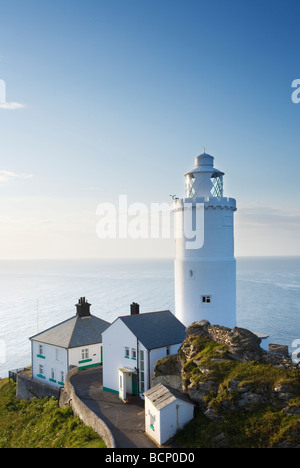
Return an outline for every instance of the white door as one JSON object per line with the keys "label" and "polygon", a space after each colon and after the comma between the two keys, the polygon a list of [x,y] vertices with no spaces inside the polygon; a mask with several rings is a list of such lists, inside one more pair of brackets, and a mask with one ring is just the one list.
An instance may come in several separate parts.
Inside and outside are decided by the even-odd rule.
{"label": "white door", "polygon": [[119,397],[123,400],[127,399],[126,398],[126,374],[119,370]]}

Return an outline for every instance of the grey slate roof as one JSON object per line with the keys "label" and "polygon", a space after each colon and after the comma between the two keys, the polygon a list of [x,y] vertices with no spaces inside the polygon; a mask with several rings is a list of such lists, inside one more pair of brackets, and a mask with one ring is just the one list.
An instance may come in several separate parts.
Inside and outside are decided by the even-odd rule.
{"label": "grey slate roof", "polygon": [[81,317],[77,315],[44,331],[31,337],[30,340],[32,340],[68,349],[102,342],[102,332],[111,325],[109,323],[95,316],[91,315],[87,317]]}
{"label": "grey slate roof", "polygon": [[144,393],[144,396],[147,397],[158,410],[162,409],[178,399],[184,401],[193,405],[193,404],[189,398],[175,389],[166,385],[160,383],[156,385]]}
{"label": "grey slate roof", "polygon": [[123,322],[139,340],[144,346],[148,350],[183,342],[186,337],[186,327],[173,315],[171,311],[167,310],[165,311],[144,313],[119,317]]}

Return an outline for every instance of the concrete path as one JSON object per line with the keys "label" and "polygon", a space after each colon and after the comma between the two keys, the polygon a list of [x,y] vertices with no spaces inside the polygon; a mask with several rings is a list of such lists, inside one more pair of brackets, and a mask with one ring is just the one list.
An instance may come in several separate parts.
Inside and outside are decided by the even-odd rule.
{"label": "concrete path", "polygon": [[158,448],[146,435],[144,431],[144,402],[126,404],[115,394],[103,390],[102,385],[102,368],[95,368],[81,371],[77,374],[71,377],[71,382],[78,397],[107,424],[115,439],[117,448]]}

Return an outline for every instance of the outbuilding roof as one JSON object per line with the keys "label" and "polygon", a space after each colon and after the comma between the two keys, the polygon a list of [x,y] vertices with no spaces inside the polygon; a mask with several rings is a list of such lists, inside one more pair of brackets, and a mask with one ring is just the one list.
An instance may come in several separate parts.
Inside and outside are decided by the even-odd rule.
{"label": "outbuilding roof", "polygon": [[144,393],[144,396],[148,398],[155,407],[160,410],[177,400],[183,401],[193,405],[192,401],[188,397],[177,390],[173,388],[160,383],[159,383]]}
{"label": "outbuilding roof", "polygon": [[174,315],[171,311],[167,310],[166,311],[152,312],[138,314],[118,317],[130,330],[148,350],[181,343],[186,339],[186,328]]}
{"label": "outbuilding roof", "polygon": [[68,349],[88,345],[100,343],[102,342],[102,332],[111,325],[110,323],[90,314],[89,316],[81,317],[77,315],[46,330],[31,337],[31,340],[40,342]]}

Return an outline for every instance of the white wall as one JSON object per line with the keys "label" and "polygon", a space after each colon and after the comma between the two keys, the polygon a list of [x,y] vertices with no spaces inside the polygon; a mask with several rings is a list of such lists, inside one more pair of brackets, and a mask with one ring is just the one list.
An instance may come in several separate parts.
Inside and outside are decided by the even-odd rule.
{"label": "white wall", "polygon": [[[73,348],[69,350],[69,365],[78,366],[79,370],[81,368],[91,367],[99,365],[101,361],[101,344],[93,344],[93,345],[77,347],[78,348]],[[88,358],[83,360],[82,353],[82,349],[88,349]]]}
{"label": "white wall", "polygon": [[[100,364],[101,354],[101,346],[103,345],[97,344],[73,348],[69,350],[40,342],[32,341],[32,367],[33,377],[55,387],[60,387],[71,365],[81,368],[95,366]],[[82,359],[82,349],[88,349],[88,359]],[[40,345],[44,346],[42,356],[40,356]],[[43,374],[40,373],[40,366],[43,366]],[[52,378],[52,369],[54,373],[54,378]]]}
{"label": "white wall", "polygon": [[[164,444],[168,440],[175,435],[177,429],[182,427],[194,417],[194,406],[191,404],[178,399],[159,411],[148,398],[145,398],[145,432],[160,445]],[[177,411],[176,406],[178,406],[178,427],[177,424]],[[153,424],[154,430],[149,425],[155,420]]]}
{"label": "white wall", "polygon": [[[137,360],[132,359],[132,349],[137,349],[137,342],[136,338],[123,322],[118,318],[111,326],[102,333],[103,355],[103,387],[108,390],[119,393],[119,369],[125,367],[125,368],[134,369],[137,365]],[[129,347],[129,358],[125,357],[125,347]]]}
{"label": "white wall", "polygon": [[[64,380],[68,371],[68,353],[66,349],[46,344],[40,343],[36,341],[32,341],[32,374],[33,378],[44,382],[50,385],[57,387],[61,387]],[[43,347],[43,352],[41,356],[39,346],[41,344]],[[40,366],[43,366],[43,371],[44,372],[40,373]],[[52,378],[52,368],[54,373],[54,378]]]}
{"label": "white wall", "polygon": [[[161,444],[160,423],[160,413],[148,398],[145,398],[145,432],[160,445]],[[154,430],[150,427],[152,421],[153,425]]]}
{"label": "white wall", "polygon": [[[181,429],[186,423],[193,419],[194,409],[193,405],[178,399],[167,406],[161,410],[160,419],[160,444],[162,444],[175,435],[177,429]],[[177,410],[178,412],[178,427],[177,424]]]}
{"label": "white wall", "polygon": [[[176,239],[175,280],[175,315],[186,327],[194,322],[206,319],[212,324],[224,325],[231,328],[236,325],[236,264],[234,256],[234,241],[233,216],[235,208],[235,200],[224,198],[214,199],[195,198],[194,202],[205,204],[204,217],[204,225],[198,226],[198,231],[204,230],[204,243],[202,247],[197,249],[186,248],[186,241],[184,237]],[[181,219],[184,202],[192,199],[177,200],[175,207],[175,217]],[[202,303],[202,296],[211,296],[211,304]]]}
{"label": "white wall", "polygon": [[[167,348],[165,345],[164,347],[153,349],[150,352],[150,378],[151,380],[153,374],[154,368],[156,361],[163,358],[167,356]],[[176,354],[178,350],[182,343],[178,343],[170,346],[170,351],[169,355]]]}
{"label": "white wall", "polygon": [[[119,392],[119,369],[125,367],[133,370],[138,367],[139,386],[140,397],[143,398],[141,383],[141,372],[140,351],[144,351],[144,391],[148,390],[151,386],[151,381],[156,361],[167,356],[167,348],[165,347],[155,349],[148,351],[140,341],[138,347],[139,354],[136,360],[132,359],[132,349],[137,350],[137,339],[134,335],[119,318],[102,334],[103,354],[103,386],[106,390],[110,390],[115,392]],[[170,345],[170,354],[175,354],[178,350],[181,344]],[[127,393],[131,393],[131,381],[127,375]],[[128,347],[130,353],[129,358],[125,358],[125,347]]]}
{"label": "white wall", "polygon": [[[176,317],[187,327],[196,321],[207,320],[213,325],[217,325],[226,326],[232,329],[236,324],[236,264],[235,259],[212,259],[207,261],[195,260],[179,260],[175,262],[175,289]],[[202,303],[202,296],[211,296],[211,303]],[[193,270],[193,278],[188,277],[189,270]]]}

